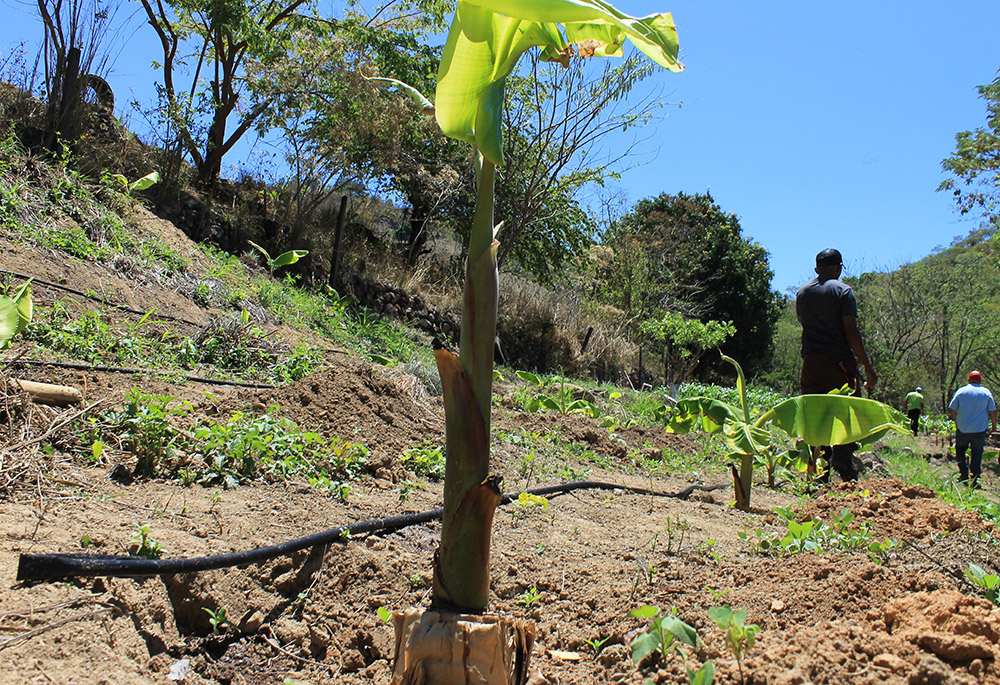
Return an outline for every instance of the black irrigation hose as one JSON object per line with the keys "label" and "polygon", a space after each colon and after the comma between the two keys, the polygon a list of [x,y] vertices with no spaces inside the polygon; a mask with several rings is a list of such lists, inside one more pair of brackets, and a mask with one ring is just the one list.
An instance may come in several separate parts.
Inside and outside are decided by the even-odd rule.
{"label": "black irrigation hose", "polygon": [[[443,514],[443,507],[428,511],[370,520],[332,529],[271,546],[207,557],[168,559],[150,559],[134,556],[84,554],[79,553],[49,554],[20,554],[16,580],[21,581],[41,581],[61,578],[91,576],[134,577],[197,572],[262,562],[275,557],[289,555],[300,550],[383,530],[394,530],[439,519]],[[595,481],[577,481],[569,483],[535,488],[525,492],[539,496],[564,494],[579,489],[601,489],[618,490],[654,496],[686,499],[694,490],[709,491],[726,487],[722,485],[707,486],[691,485],[676,493],[663,493],[644,488],[631,487]],[[521,491],[502,495],[500,505],[505,504],[517,499]]]}
{"label": "black irrigation hose", "polygon": [[[103,298],[96,297],[70,287],[42,280],[32,276],[9,270],[0,269],[0,273],[5,273],[20,278],[25,279],[46,287],[62,290],[82,297],[88,299],[99,302],[108,307],[135,314],[142,316],[147,316],[150,312],[145,312],[123,305],[109,302]],[[200,329],[202,325],[185,319],[168,315],[161,315],[157,314],[155,318],[162,320],[176,321]]]}
{"label": "black irrigation hose", "polygon": [[[157,370],[95,365],[78,363],[37,360],[16,359],[11,361],[11,366],[21,364],[39,366],[50,366],[77,370],[94,371],[135,375],[172,375],[167,372]],[[185,375],[181,377],[188,381],[213,385],[241,387],[259,389],[275,389],[281,386],[267,384],[224,380]]]}

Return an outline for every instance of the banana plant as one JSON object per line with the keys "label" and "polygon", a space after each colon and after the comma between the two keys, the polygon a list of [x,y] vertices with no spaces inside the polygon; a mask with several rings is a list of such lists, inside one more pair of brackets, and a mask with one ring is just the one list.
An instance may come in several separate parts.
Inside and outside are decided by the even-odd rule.
{"label": "banana plant", "polygon": [[488,603],[490,539],[493,515],[500,499],[499,478],[489,475],[489,446],[494,344],[498,304],[498,275],[494,215],[494,182],[496,166],[503,165],[502,116],[506,78],[513,72],[522,53],[535,46],[541,50],[541,59],[567,65],[572,56],[620,56],[626,38],[656,63],[674,72],[682,71],[675,27],[669,12],[637,18],[623,13],[602,0],[460,0],[450,28],[439,70],[434,104],[408,84],[380,78],[404,90],[424,113],[433,111],[444,134],[476,146],[477,196],[468,250],[459,353],[442,348],[434,350],[444,394],[447,451],[441,543],[435,558],[432,607],[480,614]]}
{"label": "banana plant", "polygon": [[33,309],[31,296],[30,279],[16,289],[11,297],[0,295],[0,350],[6,349],[10,344],[11,339],[26,328],[31,321]]}
{"label": "banana plant", "polygon": [[855,442],[872,442],[893,429],[905,432],[904,417],[895,409],[878,401],[842,394],[822,394],[797,396],[779,403],[755,419],[751,419],[746,397],[745,379],[740,365],[732,358],[722,354],[722,359],[732,364],[737,370],[737,385],[741,406],[737,407],[715,399],[699,397],[679,401],[666,428],[668,433],[685,433],[698,428],[710,433],[723,431],[730,449],[729,460],[739,462],[739,469],[732,467],[737,508],[749,512],[754,459],[764,453],[770,444],[769,426],[783,430],[792,440],[803,441],[809,445],[837,445]]}

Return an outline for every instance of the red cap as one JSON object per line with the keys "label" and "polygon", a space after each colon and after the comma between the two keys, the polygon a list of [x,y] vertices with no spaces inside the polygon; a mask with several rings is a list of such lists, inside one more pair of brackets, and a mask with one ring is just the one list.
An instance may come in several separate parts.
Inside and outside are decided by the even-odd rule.
{"label": "red cap", "polygon": [[981,373],[978,371],[972,371],[969,375],[969,382],[979,384],[981,381]]}

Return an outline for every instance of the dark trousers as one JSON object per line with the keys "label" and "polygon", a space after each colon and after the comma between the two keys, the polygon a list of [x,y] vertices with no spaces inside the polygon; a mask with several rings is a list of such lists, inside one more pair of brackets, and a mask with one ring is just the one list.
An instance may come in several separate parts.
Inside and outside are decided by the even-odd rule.
{"label": "dark trousers", "polygon": [[909,410],[907,414],[910,420],[911,430],[914,436],[918,435],[919,422],[919,418],[921,414],[921,410],[919,408],[915,408]]}
{"label": "dark trousers", "polygon": [[[971,472],[972,480],[979,480],[981,476],[981,463],[987,432],[966,433],[956,430],[955,443],[957,460],[960,472],[960,481],[967,481]],[[970,459],[967,466],[965,454],[967,448],[970,448]]]}
{"label": "dark trousers", "polygon": [[[826,394],[832,390],[841,389],[846,383],[852,390],[854,395],[860,395],[856,360],[842,360],[820,353],[804,353],[800,379],[801,393],[806,394]],[[844,445],[822,446],[823,455],[844,480],[856,480],[858,475],[853,465],[853,455],[858,446],[857,442]]]}

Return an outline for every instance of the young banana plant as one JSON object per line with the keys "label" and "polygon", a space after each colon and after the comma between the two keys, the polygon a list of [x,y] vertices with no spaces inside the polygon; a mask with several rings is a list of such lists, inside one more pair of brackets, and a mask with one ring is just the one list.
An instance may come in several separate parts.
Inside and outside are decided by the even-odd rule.
{"label": "young banana plant", "polygon": [[739,463],[739,471],[733,466],[736,508],[749,512],[754,457],[764,451],[770,440],[770,434],[766,428],[768,424],[784,431],[792,440],[801,440],[810,445],[837,445],[860,441],[873,441],[892,429],[905,431],[903,416],[893,408],[878,401],[853,396],[833,394],[797,396],[779,403],[752,421],[748,407],[744,376],[740,365],[732,358],[722,354],[723,359],[737,368],[737,385],[741,404],[738,408],[715,399],[699,397],[679,401],[667,426],[667,433],[685,433],[699,427],[707,432],[724,431],[727,443],[732,451],[728,458]]}
{"label": "young banana plant", "polygon": [[572,56],[620,56],[626,38],[656,63],[672,71],[681,71],[675,26],[669,12],[635,18],[621,12],[602,0],[460,0],[448,35],[439,72],[434,105],[408,85],[389,80],[406,91],[426,113],[433,109],[444,134],[476,146],[477,197],[469,244],[459,354],[441,348],[434,351],[444,391],[447,454],[441,543],[435,560],[432,606],[480,614],[488,603],[490,538],[493,515],[500,498],[499,478],[489,476],[489,446],[494,344],[498,303],[497,243],[494,228],[494,180],[496,167],[503,164],[502,111],[507,76],[513,72],[522,53],[535,46],[541,50],[542,59],[567,65]]}

